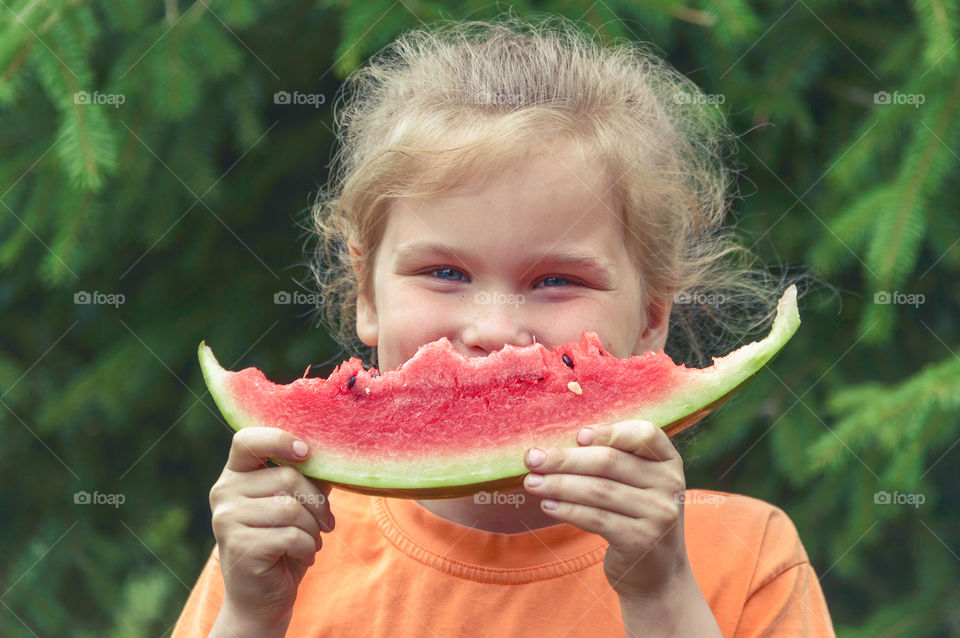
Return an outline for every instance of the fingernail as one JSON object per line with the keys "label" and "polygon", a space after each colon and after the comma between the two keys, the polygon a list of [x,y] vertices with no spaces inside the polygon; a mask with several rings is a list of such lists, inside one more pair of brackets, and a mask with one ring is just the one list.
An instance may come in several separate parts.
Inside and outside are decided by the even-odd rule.
{"label": "fingernail", "polygon": [[582,445],[589,445],[594,441],[595,437],[595,433],[592,429],[588,428],[584,428],[579,431],[577,438],[578,443]]}
{"label": "fingernail", "polygon": [[332,531],[335,525],[335,519],[333,514],[331,513],[326,523],[328,530]]}
{"label": "fingernail", "polygon": [[542,502],[542,507],[545,509],[556,509],[558,506],[558,502],[554,500],[548,499],[544,499]]}
{"label": "fingernail", "polygon": [[538,448],[531,448],[527,455],[527,465],[532,467],[541,464],[545,458],[545,454],[544,451]]}
{"label": "fingernail", "polygon": [[302,458],[307,456],[308,452],[308,447],[306,443],[302,441],[298,440],[293,443],[292,447],[293,453],[297,456]]}
{"label": "fingernail", "polygon": [[530,487],[535,487],[543,483],[544,478],[542,475],[534,474],[528,474],[525,479],[526,485]]}

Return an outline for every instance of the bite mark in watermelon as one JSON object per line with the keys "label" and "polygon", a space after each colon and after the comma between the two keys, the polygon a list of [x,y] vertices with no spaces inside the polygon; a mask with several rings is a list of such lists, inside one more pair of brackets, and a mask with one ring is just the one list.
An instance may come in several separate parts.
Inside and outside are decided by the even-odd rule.
{"label": "bite mark in watermelon", "polygon": [[309,445],[312,454],[305,463],[291,464],[306,475],[362,493],[415,498],[443,498],[519,486],[527,471],[522,458],[528,447],[577,447],[576,436],[581,427],[634,419],[650,420],[671,435],[691,425],[729,398],[782,348],[800,326],[795,287],[791,286],[780,300],[769,336],[715,359],[712,366],[699,369],[676,365],[662,350],[620,360],[606,353],[597,335],[585,330],[580,341],[549,349],[538,343],[523,347],[509,345],[485,357],[465,357],[445,338],[423,346],[402,367],[381,374],[375,369],[366,370],[356,357],[340,364],[327,379],[301,378],[287,385],[273,384],[256,367],[233,372],[222,369],[208,346],[201,342],[199,356],[204,377],[212,396],[231,427],[270,426],[290,431]]}

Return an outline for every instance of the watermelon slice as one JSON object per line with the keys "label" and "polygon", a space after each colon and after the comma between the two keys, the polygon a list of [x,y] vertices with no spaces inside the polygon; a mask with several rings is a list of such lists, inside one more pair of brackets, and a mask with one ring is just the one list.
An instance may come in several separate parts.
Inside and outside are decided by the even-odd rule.
{"label": "watermelon slice", "polygon": [[584,426],[634,419],[650,420],[671,435],[691,425],[725,401],[780,350],[800,325],[795,287],[791,286],[780,300],[775,321],[767,337],[714,360],[713,366],[701,369],[678,366],[662,351],[621,359],[606,354],[596,334],[585,330],[580,341],[549,349],[540,344],[521,347],[509,345],[485,357],[463,357],[446,338],[423,346],[400,368],[381,374],[353,358],[340,364],[328,378],[302,378],[284,386],[272,383],[255,367],[232,373],[221,368],[209,347],[201,342],[198,353],[206,385],[229,424],[235,429],[253,426],[274,426],[291,432],[310,445],[310,459],[294,466],[309,476],[362,493],[415,498],[445,498],[519,486],[527,470],[522,459],[528,447],[575,447],[577,431]]}

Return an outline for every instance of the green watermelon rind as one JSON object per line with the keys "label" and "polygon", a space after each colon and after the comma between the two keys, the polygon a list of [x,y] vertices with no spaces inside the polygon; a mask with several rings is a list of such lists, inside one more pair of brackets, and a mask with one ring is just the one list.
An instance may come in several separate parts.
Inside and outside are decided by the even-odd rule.
{"label": "green watermelon rind", "polygon": [[[310,459],[302,463],[277,460],[297,468],[307,476],[371,492],[395,490],[399,492],[448,488],[454,486],[476,486],[481,490],[485,484],[522,475],[528,471],[522,460],[525,451],[534,444],[543,447],[576,447],[576,433],[581,427],[598,424],[578,422],[572,424],[566,434],[546,440],[532,438],[493,449],[476,450],[474,454],[439,459],[425,451],[425,459],[393,461],[384,457],[356,459],[329,449],[312,450]],[[745,345],[722,357],[714,358],[712,366],[700,369],[691,368],[683,371],[684,379],[674,398],[665,398],[639,409],[627,409],[604,417],[603,423],[631,420],[645,420],[663,428],[729,396],[767,364],[793,336],[800,325],[795,286],[790,286],[779,301],[775,319],[768,335],[762,340]],[[235,430],[264,425],[240,408],[228,388],[229,372],[221,367],[209,347],[201,342],[198,353],[204,378],[214,400],[229,424]]]}

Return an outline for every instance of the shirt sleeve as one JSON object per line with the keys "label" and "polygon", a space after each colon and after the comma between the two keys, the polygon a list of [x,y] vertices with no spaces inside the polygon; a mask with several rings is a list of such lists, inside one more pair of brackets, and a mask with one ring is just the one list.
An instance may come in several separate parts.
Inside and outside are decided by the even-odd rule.
{"label": "shirt sleeve", "polygon": [[817,576],[809,561],[793,523],[782,510],[775,509],[769,517],[757,559],[748,597],[744,605],[734,638],[783,638],[814,637],[834,638],[835,634],[827,605]]}
{"label": "shirt sleeve", "polygon": [[755,591],[746,602],[736,634],[736,638],[779,638],[820,637],[831,638],[835,635],[827,606],[817,578],[809,563],[804,562],[788,569]]}
{"label": "shirt sleeve", "polygon": [[224,597],[224,588],[217,547],[215,546],[195,585],[190,594],[172,633],[171,638],[206,638],[209,634],[219,613]]}

